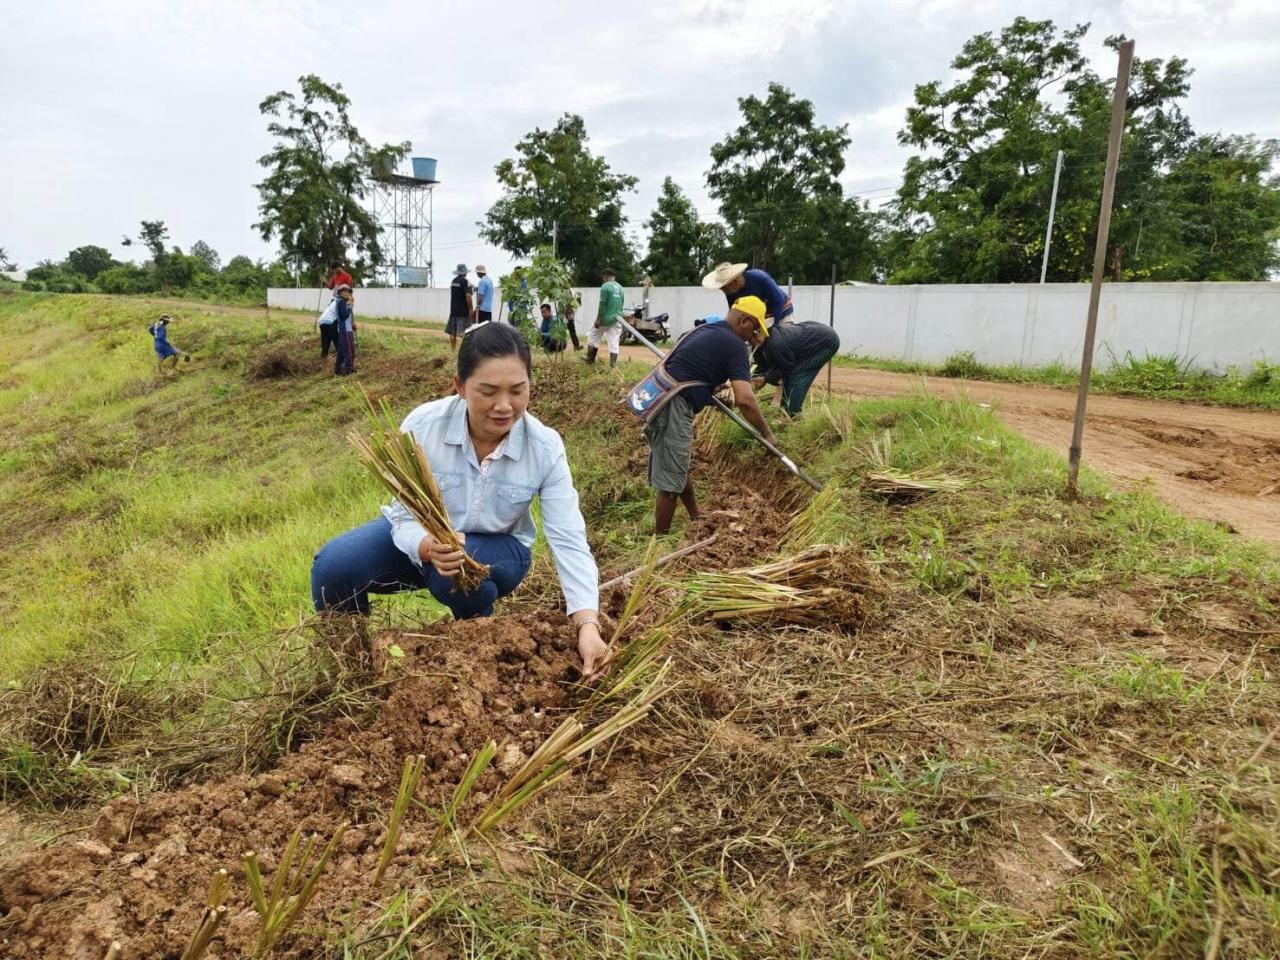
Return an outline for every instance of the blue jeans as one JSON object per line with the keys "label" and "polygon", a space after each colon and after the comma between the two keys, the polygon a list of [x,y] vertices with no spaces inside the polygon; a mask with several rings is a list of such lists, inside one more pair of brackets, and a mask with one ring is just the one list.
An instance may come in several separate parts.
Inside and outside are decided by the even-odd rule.
{"label": "blue jeans", "polygon": [[443,577],[428,563],[419,568],[393,542],[390,522],[383,516],[329,540],[314,557],[311,573],[312,598],[316,610],[368,614],[370,593],[385,594],[425,588],[458,619],[491,616],[496,599],[513,592],[527,573],[531,562],[530,551],[514,537],[504,534],[467,533],[465,549],[470,556],[490,567],[489,577],[472,593],[456,592],[451,581]]}
{"label": "blue jeans", "polygon": [[807,359],[783,378],[781,384],[783,408],[788,415],[795,416],[800,412],[804,401],[817,375],[836,353],[838,347],[823,351]]}

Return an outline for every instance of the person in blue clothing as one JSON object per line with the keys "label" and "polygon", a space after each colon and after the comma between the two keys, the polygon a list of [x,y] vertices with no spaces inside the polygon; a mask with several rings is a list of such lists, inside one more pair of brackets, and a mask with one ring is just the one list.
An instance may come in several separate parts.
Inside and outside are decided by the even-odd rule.
{"label": "person in blue clothing", "polygon": [[808,322],[772,326],[768,338],[756,338],[749,342],[755,347],[754,358],[756,369],[752,384],[757,387],[767,383],[778,387],[781,406],[789,418],[798,416],[811,386],[820,370],[835,356],[840,346],[840,340],[834,329],[822,323],[812,321]]}
{"label": "person in blue clothing", "polygon": [[190,355],[176,349],[168,340],[168,325],[173,318],[167,314],[162,316],[148,328],[148,333],[153,336],[153,345],[157,357],[159,370],[163,371],[167,362],[172,361],[169,365],[169,369],[176,369],[179,356],[186,362],[190,362]]}
{"label": "person in blue clothing", "polygon": [[341,284],[336,288],[333,304],[336,310],[335,329],[336,344],[335,375],[340,376],[350,375],[355,372],[354,317],[352,307],[352,291],[349,285]]}
{"label": "person in blue clothing", "polygon": [[539,331],[544,350],[551,353],[563,352],[567,345],[565,339],[557,339],[551,334],[554,321],[551,303],[542,303],[541,308],[541,319]]}
{"label": "person in blue clothing", "polygon": [[400,427],[422,446],[449,518],[466,553],[489,567],[489,575],[473,592],[461,593],[451,580],[462,567],[464,553],[432,539],[411,512],[395,499],[374,519],[329,541],[316,553],[311,571],[312,599],[317,612],[364,615],[370,611],[369,595],[426,589],[458,619],[492,616],[496,600],[514,591],[528,572],[537,531],[530,507],[538,499],[544,537],[555,564],[587,680],[595,679],[608,661],[608,648],[600,636],[598,575],[561,435],[528,413],[532,371],[529,346],[515,327],[491,322],[468,329],[457,354],[454,395],[422,404],[409,413]]}
{"label": "person in blue clothing", "polygon": [[476,265],[475,272],[479,278],[475,290],[475,297],[472,318],[475,323],[484,323],[492,321],[495,296],[493,280],[487,276],[485,265]]}
{"label": "person in blue clothing", "polygon": [[750,268],[745,263],[731,264],[726,262],[720,264],[704,278],[702,284],[705,288],[721,290],[725,294],[728,306],[732,307],[740,297],[755,296],[763,301],[774,326],[778,325],[792,314],[794,309],[791,299],[765,270]]}

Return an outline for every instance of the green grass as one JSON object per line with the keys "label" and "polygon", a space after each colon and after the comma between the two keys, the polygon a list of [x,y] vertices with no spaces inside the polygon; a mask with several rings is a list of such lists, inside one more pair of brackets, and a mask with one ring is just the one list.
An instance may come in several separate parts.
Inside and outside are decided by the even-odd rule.
{"label": "green grass", "polygon": [[[1247,368],[1232,367],[1220,374],[1196,369],[1191,361],[1174,355],[1146,355],[1140,358],[1130,353],[1122,357],[1101,358],[1091,377],[1091,389],[1100,393],[1140,396],[1227,406],[1280,409],[1280,364],[1259,360]],[[1044,385],[1062,389],[1077,389],[1079,371],[1058,363],[1035,367],[984,364],[978,361],[973,352],[954,353],[941,364],[934,364],[867,357],[840,356],[834,361],[838,366],[942,377]]]}
{"label": "green grass", "polygon": [[[1280,719],[1272,633],[1280,600],[1280,563],[1274,550],[1178,516],[1146,493],[1117,493],[1086,471],[1079,501],[1063,500],[1064,463],[968,401],[924,396],[812,402],[801,421],[777,427],[782,445],[835,492],[811,518],[811,541],[849,544],[880,592],[866,623],[807,629],[683,627],[669,649],[680,684],[647,720],[491,838],[517,866],[488,864],[488,846],[417,865],[401,887],[369,907],[354,887],[325,918],[336,956],[564,956],[657,958],[851,957],[1202,956],[1219,927],[1223,956],[1275,956],[1280,907],[1275,748],[1264,740]],[[0,299],[0,327],[10,348],[0,375],[0,425],[12,439],[0,461],[0,501],[6,532],[0,658],[20,685],[36,663],[118,654],[179,699],[184,690],[252,693],[262,676],[241,662],[245,645],[278,637],[306,615],[309,554],[330,535],[370,516],[382,497],[360,474],[342,435],[361,418],[357,403],[318,371],[280,380],[254,381],[247,368],[266,344],[308,355],[310,333],[284,319],[180,307],[172,339],[198,356],[190,371],[160,383],[151,369],[147,303],[86,297]],[[645,366],[587,372],[574,358],[538,362],[532,411],[564,432],[594,547],[606,570],[636,566],[648,543],[652,504],[636,455],[638,426],[618,419],[611,406]],[[746,504],[803,511],[806,495],[733,424],[718,422],[720,499],[703,501],[752,523]],[[28,743],[0,748],[0,788],[64,800],[128,787],[92,753],[73,769]],[[365,382],[390,392],[397,411],[437,393],[444,373],[412,378],[442,348],[435,339],[366,335]],[[863,494],[858,483],[876,464],[869,443],[889,431],[893,469],[944,471],[967,486],[897,504]],[[546,550],[539,550],[521,599],[555,610],[559,600]],[[1030,848],[1044,855],[1049,882],[1004,877],[990,864]],[[405,598],[392,607],[400,621],[435,615],[430,602]],[[705,495],[713,482],[706,467],[694,478]]]}

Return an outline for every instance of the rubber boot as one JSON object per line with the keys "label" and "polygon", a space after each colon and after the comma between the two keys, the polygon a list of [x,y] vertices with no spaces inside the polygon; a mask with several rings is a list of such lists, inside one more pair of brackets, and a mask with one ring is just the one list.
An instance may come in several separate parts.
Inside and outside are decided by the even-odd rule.
{"label": "rubber boot", "polygon": [[590,365],[594,365],[598,351],[598,347],[588,346],[586,350],[585,362]]}
{"label": "rubber boot", "polygon": [[610,368],[616,367],[618,356],[618,354],[614,353],[610,353]]}

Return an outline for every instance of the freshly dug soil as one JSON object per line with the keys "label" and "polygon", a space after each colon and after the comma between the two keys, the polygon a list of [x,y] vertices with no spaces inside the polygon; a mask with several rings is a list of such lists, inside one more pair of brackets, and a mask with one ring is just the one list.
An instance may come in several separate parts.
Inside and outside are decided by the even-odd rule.
{"label": "freshly dug soil", "polygon": [[[436,808],[450,795],[471,755],[492,738],[500,744],[499,754],[460,815],[462,823],[555,726],[562,708],[576,701],[577,655],[567,630],[532,615],[442,624],[427,634],[384,634],[375,641],[388,670],[402,672],[376,722],[361,731],[348,722],[334,723],[323,738],[286,757],[269,773],[192,786],[140,800],[126,795],[104,806],[90,827],[47,848],[29,851],[0,868],[0,955],[13,958],[66,957],[101,960],[113,938],[121,941],[128,957],[177,957],[193,932],[209,879],[219,867],[231,874],[230,913],[208,956],[239,956],[250,947],[258,929],[238,862],[244,851],[256,850],[268,876],[295,827],[327,839],[343,821],[350,823],[307,916],[313,921],[327,910],[373,897],[372,882],[405,755],[424,753],[428,764],[417,795],[420,802]],[[435,824],[421,812],[411,812],[383,889],[393,889],[398,873],[426,846]],[[305,956],[318,941],[303,932],[279,956]],[[404,650],[401,659],[384,656],[392,642]]]}

